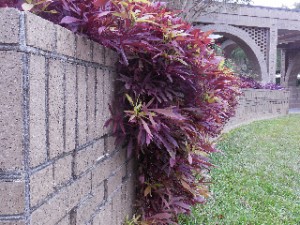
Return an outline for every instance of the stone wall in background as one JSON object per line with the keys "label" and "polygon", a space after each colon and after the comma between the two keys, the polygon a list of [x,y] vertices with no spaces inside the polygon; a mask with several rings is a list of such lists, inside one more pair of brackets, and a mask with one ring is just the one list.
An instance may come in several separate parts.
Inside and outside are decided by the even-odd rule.
{"label": "stone wall in background", "polygon": [[[289,105],[290,109],[295,109],[295,108],[297,109],[298,108],[299,110],[300,106],[300,86],[289,86],[288,89],[290,92],[290,103]],[[295,78],[294,80],[296,80]]]}
{"label": "stone wall in background", "polygon": [[134,161],[127,158],[124,150],[114,144],[114,138],[110,136],[110,130],[102,127],[109,116],[108,103],[112,102],[114,90],[113,82],[115,77],[114,64],[117,58],[113,52],[81,36],[75,35],[69,31],[29,13],[20,12],[14,9],[0,9],[0,86],[1,92],[0,107],[0,225],[82,225],[86,224],[97,225],[116,225],[121,224],[125,217],[132,214],[132,207],[135,194],[134,177]]}
{"label": "stone wall in background", "polygon": [[239,104],[235,116],[229,121],[224,130],[224,132],[239,126],[240,125],[249,123],[257,120],[268,119],[277,117],[287,115],[289,110],[289,95],[290,95],[289,91],[277,90],[253,89],[243,89],[243,93],[239,100]]}

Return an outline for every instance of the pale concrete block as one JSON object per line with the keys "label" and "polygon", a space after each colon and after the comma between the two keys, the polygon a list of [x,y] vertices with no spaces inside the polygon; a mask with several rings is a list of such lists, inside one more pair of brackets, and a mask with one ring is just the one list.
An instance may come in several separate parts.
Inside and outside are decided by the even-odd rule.
{"label": "pale concrete block", "polygon": [[49,145],[50,157],[52,158],[57,156],[64,152],[64,146],[63,125],[63,117],[64,97],[63,82],[64,72],[63,63],[57,60],[50,60],[49,65]]}
{"label": "pale concrete block", "polygon": [[86,200],[76,211],[77,212],[76,221],[77,224],[86,224],[90,219],[92,215],[95,211],[97,207],[98,206],[103,202],[104,198],[104,186],[102,182],[102,185],[98,186],[95,190],[94,188],[93,196]]}
{"label": "pale concrete block", "polygon": [[105,71],[101,69],[97,69],[96,74],[96,85],[97,83],[96,90],[96,122],[95,120],[96,126],[96,133],[95,135],[99,137],[103,136],[104,132],[104,129],[105,119],[103,115],[104,111],[104,75]]}
{"label": "pale concrete block", "polygon": [[91,167],[94,163],[96,159],[94,158],[93,153],[93,146],[89,146],[85,148],[85,149],[78,152],[76,152],[75,159],[75,165],[74,169],[75,175],[79,175]]}
{"label": "pale concrete block", "polygon": [[[108,70],[105,70],[104,73],[104,93],[103,112],[103,118],[105,122],[109,119],[111,118],[111,113],[109,109],[109,105],[113,105],[114,99],[115,89],[115,85],[116,73]],[[112,128],[111,126],[109,127],[105,127],[104,130],[105,134],[108,134],[112,132]]]}
{"label": "pale concrete block", "polygon": [[87,61],[91,61],[91,42],[88,38],[83,36],[77,35],[76,52],[76,58]]}
{"label": "pale concrete block", "polygon": [[90,175],[92,174],[87,174],[86,176],[80,179],[75,181],[74,183],[67,187],[62,190],[47,202],[40,207],[32,213],[31,218],[31,225],[52,225],[57,223],[63,218],[84,198],[90,193],[91,189],[91,180]]}
{"label": "pale concrete block", "polygon": [[118,60],[118,56],[116,52],[108,48],[105,48],[105,65],[110,67],[114,67],[116,64]]}
{"label": "pale concrete block", "polygon": [[93,145],[90,146],[85,149],[78,152],[76,152],[75,159],[75,174],[78,175],[85,171],[91,167],[99,160],[103,157],[104,147],[104,140],[99,140],[98,142]]}
{"label": "pale concrete block", "polygon": [[98,165],[92,170],[92,190],[93,190],[99,186],[104,180],[108,178],[112,171],[110,171],[110,167],[109,167],[111,162],[109,160],[105,160],[107,161],[102,162]]}
{"label": "pale concrete block", "polygon": [[88,141],[90,141],[96,138],[95,132],[96,126],[96,110],[95,105],[96,95],[95,91],[96,87],[96,70],[93,68],[88,67],[87,80],[87,109],[88,119],[87,123],[88,127]]}
{"label": "pale concrete block", "polygon": [[93,146],[95,155],[96,161],[98,161],[104,156],[105,150],[104,139],[100,139],[94,143]]}
{"label": "pale concrete block", "polygon": [[72,177],[72,164],[73,158],[71,154],[60,159],[54,163],[54,174],[53,172],[54,177],[54,181],[55,185],[61,185],[65,183],[71,179]]}
{"label": "pale concrete block", "polygon": [[122,192],[121,201],[121,205],[126,207],[122,209],[123,217],[124,218],[126,218],[126,215],[128,218],[132,218],[133,213],[134,209],[132,206],[133,206],[136,198],[136,189],[135,185],[136,181],[135,180],[135,176],[131,177],[122,185],[121,192]]}
{"label": "pale concrete block", "polygon": [[93,48],[93,57],[92,61],[99,64],[104,65],[105,63],[105,50],[104,46],[101,45],[95,42],[92,42]]}
{"label": "pale concrete block", "polygon": [[115,145],[116,139],[117,138],[113,136],[109,136],[105,138],[106,150],[107,153],[110,154],[116,150],[117,148],[116,143]]}
{"label": "pale concrete block", "polygon": [[30,101],[29,105],[30,111],[30,144],[29,161],[31,167],[37,166],[45,162],[47,156],[46,141],[46,115],[45,92],[45,58],[41,56],[31,55],[29,61],[29,78],[30,88],[29,97]]}
{"label": "pale concrete block", "polygon": [[24,212],[25,200],[25,185],[24,181],[17,181],[13,182],[0,182],[0,194],[1,198],[0,211],[0,215],[9,215],[20,214]]}
{"label": "pale concrete block", "polygon": [[123,167],[122,168],[115,172],[113,176],[108,179],[107,188],[108,186],[108,195],[109,195],[115,191],[115,190],[121,186],[123,177],[127,176],[126,175],[126,169],[127,168]]}
{"label": "pale concrete block", "polygon": [[66,217],[61,220],[61,221],[56,224],[57,225],[71,225],[70,221],[70,217],[68,214]]}
{"label": "pale concrete block", "polygon": [[7,221],[3,222],[5,221],[0,221],[0,225],[25,225],[25,221],[22,220],[18,221],[20,220],[16,221]]}
{"label": "pale concrete block", "polygon": [[104,207],[101,210],[93,219],[93,225],[100,225],[115,224],[113,220],[114,220],[114,215],[112,210],[112,206],[111,204]]}
{"label": "pale concrete block", "polygon": [[75,56],[75,50],[76,46],[75,37],[74,33],[67,29],[58,25],[56,25],[57,33],[57,53],[73,57]]}
{"label": "pale concrete block", "polygon": [[18,43],[19,41],[19,19],[20,13],[18,10],[10,8],[1,8],[0,11],[0,25],[1,29],[0,36],[0,43],[10,43],[8,44],[14,43]]}
{"label": "pale concrete block", "polygon": [[112,218],[110,219],[112,219],[111,223],[114,224],[119,225],[123,224],[125,218],[120,217],[122,216],[121,210],[122,212],[122,208],[126,207],[124,206],[123,206],[119,203],[122,202],[121,197],[121,192],[117,192],[113,197],[111,204]]}
{"label": "pale concrete block", "polygon": [[41,18],[31,13],[27,12],[26,13],[26,27],[27,41],[27,45],[49,51],[53,51],[55,48],[55,33],[56,33],[55,29],[55,25],[51,22]]}
{"label": "pale concrete block", "polygon": [[0,86],[1,90],[0,107],[1,108],[0,113],[0,170],[8,170],[23,169],[23,155],[22,153],[23,147],[22,143],[23,139],[23,131],[22,98],[22,72],[22,54],[15,52],[4,52],[0,51]]}
{"label": "pale concrete block", "polygon": [[53,169],[53,168],[52,164],[51,165],[37,172],[30,177],[30,200],[31,208],[39,203],[40,203],[50,194],[54,191]]}
{"label": "pale concrete block", "polygon": [[78,89],[78,139],[79,145],[85,144],[87,140],[87,96],[86,92],[87,92],[86,72],[86,67],[78,66],[77,69]]}
{"label": "pale concrete block", "polygon": [[66,147],[65,151],[67,152],[71,151],[76,148],[75,147],[75,143],[76,115],[77,104],[76,101],[76,93],[77,95],[76,88],[76,65],[70,64],[66,64],[66,94],[65,92],[66,101]]}

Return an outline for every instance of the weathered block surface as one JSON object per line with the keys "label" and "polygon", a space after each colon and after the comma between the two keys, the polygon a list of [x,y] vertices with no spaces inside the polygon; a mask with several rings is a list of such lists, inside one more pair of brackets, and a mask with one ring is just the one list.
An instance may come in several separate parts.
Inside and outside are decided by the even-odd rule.
{"label": "weathered block surface", "polygon": [[61,154],[64,150],[64,136],[63,132],[64,114],[64,84],[63,86],[64,78],[64,66],[62,61],[56,60],[50,60],[49,65],[49,87],[48,92],[49,90],[49,143],[50,157],[52,158],[57,156]]}
{"label": "weathered block surface", "polygon": [[0,25],[1,29],[0,36],[0,43],[10,43],[8,44],[18,43],[19,41],[19,11],[10,8],[6,8],[4,9],[0,9],[1,10],[0,17]]}
{"label": "weathered block surface", "polygon": [[8,214],[15,215],[20,214],[24,212],[24,205],[25,207],[24,198],[25,194],[24,187],[24,182],[20,181],[17,181],[13,182],[0,182],[1,203],[0,206],[0,216],[3,215],[10,215]]}
{"label": "weathered block surface", "polygon": [[74,57],[75,53],[75,46],[76,48],[75,38],[74,34],[70,31],[60,26],[56,26],[57,32],[57,53],[69,56]]}
{"label": "weathered block surface", "polygon": [[51,165],[39,171],[38,172],[33,174],[30,178],[30,198],[31,196],[30,202],[32,207],[35,206],[43,201],[49,195],[54,191],[53,169],[53,165]]}
{"label": "weathered block surface", "polygon": [[46,161],[47,156],[46,139],[46,100],[45,96],[46,90],[45,62],[45,58],[41,56],[34,55],[30,55],[29,62],[29,81],[30,85],[29,92],[30,105],[29,103],[30,111],[30,151],[29,160],[32,167],[39,165]]}
{"label": "weathered block surface", "polygon": [[23,95],[22,86],[23,73],[22,64],[22,54],[17,52],[7,51],[0,51],[0,77],[1,75],[0,84],[1,91],[0,106],[1,110],[0,111],[0,171],[23,169],[22,143],[23,139],[23,123],[22,93]]}
{"label": "weathered block surface", "polygon": [[66,128],[65,143],[65,151],[67,152],[71,151],[75,149],[76,139],[76,131],[75,133],[76,125],[76,111],[77,107],[76,94],[77,96],[76,89],[76,65],[67,63],[66,65],[65,86],[66,84],[65,98],[66,110],[65,115],[66,125],[65,130]]}
{"label": "weathered block surface", "polygon": [[26,25],[27,45],[30,46],[42,49],[42,50],[53,51],[55,48],[56,31],[55,26],[54,24],[46,20],[40,18],[30,13],[26,13]]}
{"label": "weathered block surface", "polygon": [[87,93],[86,74],[86,67],[80,66],[77,67],[78,85],[77,87],[78,91],[78,141],[79,145],[86,143],[87,133],[87,113],[86,109],[87,109],[86,105],[87,97]]}

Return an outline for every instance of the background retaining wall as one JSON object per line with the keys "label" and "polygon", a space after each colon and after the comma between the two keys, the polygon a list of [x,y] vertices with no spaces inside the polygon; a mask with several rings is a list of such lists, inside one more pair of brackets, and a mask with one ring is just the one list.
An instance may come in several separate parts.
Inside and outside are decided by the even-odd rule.
{"label": "background retaining wall", "polygon": [[283,116],[288,114],[289,108],[289,95],[290,95],[289,91],[277,90],[252,89],[251,89],[243,89],[243,93],[240,98],[238,107],[235,116],[229,121],[225,127],[224,132],[239,126],[245,124],[258,120],[274,118],[279,116]]}
{"label": "background retaining wall", "polygon": [[76,35],[63,28],[29,13],[20,12],[14,9],[0,9],[0,87],[1,93],[0,108],[0,225],[67,225],[71,224],[114,225],[121,224],[126,215],[132,214],[132,204],[134,197],[134,177],[131,173],[134,169],[134,160],[126,158],[125,150],[114,145],[114,138],[110,136],[110,130],[102,127],[109,116],[108,103],[112,102],[114,90],[113,82],[115,77],[114,64],[117,58],[113,52],[81,36]]}

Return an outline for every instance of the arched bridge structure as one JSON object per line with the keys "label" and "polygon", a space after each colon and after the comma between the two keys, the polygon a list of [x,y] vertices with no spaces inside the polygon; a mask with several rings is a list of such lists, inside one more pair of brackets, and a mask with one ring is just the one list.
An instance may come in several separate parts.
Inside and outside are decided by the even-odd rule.
{"label": "arched bridge structure", "polygon": [[238,46],[243,49],[246,54],[255,73],[259,75],[259,79],[264,83],[271,82],[275,82],[277,63],[277,52],[280,52],[280,56],[281,67],[280,72],[282,85],[289,88],[291,92],[290,104],[290,108],[300,108],[300,84],[299,80],[300,76],[300,12],[286,9],[242,5],[235,7],[227,7],[221,4],[216,12],[211,13],[197,17],[192,20],[194,25],[205,31],[211,30],[215,33],[223,36],[222,40],[226,40],[221,45],[225,51],[225,55],[229,53]]}

